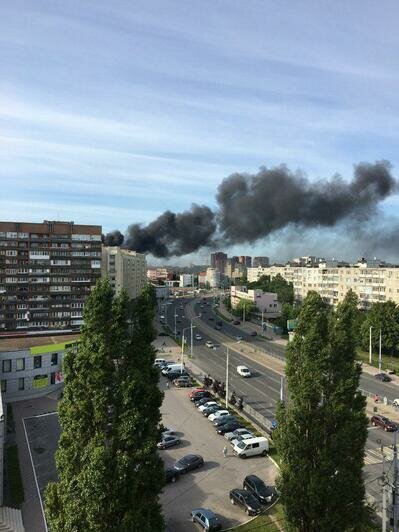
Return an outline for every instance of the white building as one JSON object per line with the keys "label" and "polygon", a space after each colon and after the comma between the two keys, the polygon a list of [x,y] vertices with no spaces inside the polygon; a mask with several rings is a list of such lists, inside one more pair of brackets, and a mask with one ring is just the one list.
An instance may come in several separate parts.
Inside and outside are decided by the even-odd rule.
{"label": "white building", "polygon": [[232,286],[230,294],[231,296],[231,304],[232,308],[236,308],[242,299],[247,300],[255,304],[256,307],[259,312],[263,312],[265,318],[274,318],[280,316],[281,306],[275,293],[267,292],[257,289],[254,290],[239,286]]}
{"label": "white building", "polygon": [[130,299],[138,297],[147,282],[147,273],[146,256],[142,254],[115,246],[116,247],[108,247],[104,246],[102,249],[102,258],[101,271],[102,277],[107,277],[110,279],[112,286],[117,294],[122,289],[126,290]]}
{"label": "white building", "polygon": [[206,271],[206,283],[210,285],[208,286],[211,288],[220,288],[221,282],[221,276],[220,271],[214,268],[208,268]]}
{"label": "white building", "polygon": [[179,277],[179,287],[192,287],[194,286],[195,276],[192,274],[181,274]]}

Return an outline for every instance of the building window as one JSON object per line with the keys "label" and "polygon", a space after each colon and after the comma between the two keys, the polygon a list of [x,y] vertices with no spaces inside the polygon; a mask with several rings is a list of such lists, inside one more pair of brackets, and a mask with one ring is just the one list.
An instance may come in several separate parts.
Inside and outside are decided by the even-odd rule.
{"label": "building window", "polygon": [[22,377],[23,378],[18,378],[18,390],[21,391],[25,389],[25,387],[24,378]]}
{"label": "building window", "polygon": [[52,372],[51,375],[51,385],[54,385],[55,383],[55,377],[56,373],[54,372]]}
{"label": "building window", "polygon": [[7,359],[2,361],[2,372],[5,373],[11,372],[11,359]]}
{"label": "building window", "polygon": [[16,360],[16,371],[21,371],[25,370],[25,359],[23,358],[19,358],[17,359]]}
{"label": "building window", "polygon": [[42,367],[42,356],[40,355],[36,355],[38,356],[34,356],[34,369],[38,369]]}
{"label": "building window", "polygon": [[58,353],[53,353],[51,356],[51,366],[54,366],[58,364]]}
{"label": "building window", "polygon": [[7,392],[7,381],[5,380],[1,380],[1,392],[3,393]]}

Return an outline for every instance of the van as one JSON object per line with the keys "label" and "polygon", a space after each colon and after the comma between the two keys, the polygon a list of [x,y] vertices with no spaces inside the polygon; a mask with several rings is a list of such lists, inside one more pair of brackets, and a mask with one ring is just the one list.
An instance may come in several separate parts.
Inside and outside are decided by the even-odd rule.
{"label": "van", "polygon": [[161,358],[156,358],[154,362],[154,365],[160,367],[162,367],[166,365],[166,360]]}
{"label": "van", "polygon": [[[162,374],[165,375],[172,371],[180,371],[182,367],[182,366],[179,362],[179,364],[172,364],[168,365],[163,369],[162,370]],[[183,365],[183,370],[184,370],[184,366]]]}
{"label": "van", "polygon": [[234,445],[233,450],[234,454],[241,458],[245,458],[258,455],[266,456],[267,452],[269,449],[269,443],[267,438],[263,437],[253,437],[255,438],[246,439],[241,441]]}

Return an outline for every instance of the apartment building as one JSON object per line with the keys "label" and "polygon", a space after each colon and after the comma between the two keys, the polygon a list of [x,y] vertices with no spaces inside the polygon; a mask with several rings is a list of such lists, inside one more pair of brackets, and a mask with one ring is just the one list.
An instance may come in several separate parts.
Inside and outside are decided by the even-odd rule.
{"label": "apartment building", "polygon": [[74,222],[46,221],[42,223],[0,222],[0,331],[13,331],[78,328],[83,322],[82,315],[85,301],[101,273],[101,226],[73,224]]}
{"label": "apartment building", "polygon": [[281,307],[280,303],[278,302],[277,293],[265,292],[259,289],[247,289],[246,287],[238,286],[233,286],[230,288],[231,308],[236,308],[242,299],[252,302],[256,307],[258,311],[263,313],[264,318],[275,318],[280,315]]}
{"label": "apartment building", "polygon": [[147,282],[147,271],[146,256],[142,254],[116,246],[104,246],[102,250],[102,258],[101,273],[103,277],[108,277],[116,294],[123,289],[125,289],[130,299],[137,298],[140,294]]}
{"label": "apartment building", "polygon": [[193,274],[180,274],[179,279],[179,287],[183,288],[186,287],[194,287],[195,285],[195,275]]}
{"label": "apartment building", "polygon": [[147,270],[147,278],[148,278],[150,282],[158,283],[162,282],[166,280],[173,280],[174,275],[173,271],[169,270],[166,268],[150,268],[148,269]]}
{"label": "apartment building", "polygon": [[210,264],[211,268],[218,270],[220,273],[224,273],[227,261],[227,256],[228,255],[223,252],[215,252],[211,254],[210,258],[211,256]]}
{"label": "apartment building", "polygon": [[329,305],[335,306],[343,300],[347,292],[351,289],[357,294],[361,308],[369,308],[372,303],[392,300],[399,305],[399,268],[392,266],[379,266],[377,261],[363,261],[347,266],[341,266],[335,261],[326,261],[313,267],[298,267],[294,265],[276,265],[264,268],[248,268],[248,281],[253,282],[263,275],[274,277],[279,274],[288,282],[293,282],[295,300],[302,301],[310,290],[317,291]]}
{"label": "apartment building", "polygon": [[257,257],[254,257],[252,263],[252,267],[254,268],[261,267],[265,267],[269,266],[269,257],[265,256],[261,256]]}

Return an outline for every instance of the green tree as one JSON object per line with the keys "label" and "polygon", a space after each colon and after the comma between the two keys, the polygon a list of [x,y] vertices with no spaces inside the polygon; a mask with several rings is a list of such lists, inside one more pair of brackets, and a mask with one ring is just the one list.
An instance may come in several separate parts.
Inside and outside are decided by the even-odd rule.
{"label": "green tree", "polygon": [[249,318],[250,314],[256,310],[256,306],[254,302],[249,300],[244,299],[240,299],[236,308],[237,314],[242,314],[243,316],[245,312],[245,318]]}
{"label": "green tree", "polygon": [[270,276],[264,275],[259,278],[256,282],[248,283],[248,289],[261,289],[265,292],[272,292],[277,293],[278,301],[282,304],[294,304],[294,295],[293,284],[288,282],[279,274],[271,279]]}
{"label": "green tree", "polygon": [[292,305],[288,303],[282,304],[281,312],[280,316],[275,320],[276,325],[280,327],[283,331],[283,333],[287,333],[287,320],[293,319],[298,316],[300,307]]}
{"label": "green tree", "polygon": [[369,334],[370,326],[372,326],[372,346],[374,351],[379,350],[379,332],[381,329],[382,343],[382,350],[385,354],[394,355],[398,355],[399,351],[399,308],[392,300],[384,302],[374,303],[366,314],[360,330],[361,342],[362,347],[368,350],[369,346]]}
{"label": "green tree", "polygon": [[310,291],[301,308],[298,325],[294,339],[288,346],[286,371],[289,399],[286,405],[280,405],[277,412],[278,426],[274,437],[283,462],[278,483],[288,523],[301,532],[363,531],[369,518],[364,503],[365,492],[362,475],[364,448],[367,437],[367,418],[365,414],[365,399],[358,390],[361,369],[355,361],[355,342],[353,330],[357,312],[357,299],[350,292],[333,316],[317,293]]}
{"label": "green tree", "polygon": [[[145,321],[152,315],[148,298],[129,311],[127,295],[123,292],[115,298],[108,280],[100,280],[93,290],[85,306],[84,317],[85,321],[77,349],[69,350],[64,359],[65,384],[63,397],[59,406],[59,418],[62,429],[56,459],[59,481],[48,486],[46,493],[46,516],[51,529],[58,532],[143,531],[161,530],[163,525],[158,496],[163,484],[163,468],[155,448],[158,438],[159,408],[162,397],[157,385],[158,374],[153,367],[154,351],[150,343],[154,333]],[[133,333],[128,334],[128,318]]]}

